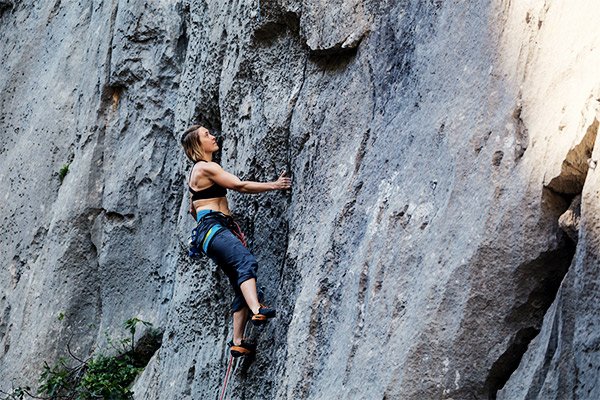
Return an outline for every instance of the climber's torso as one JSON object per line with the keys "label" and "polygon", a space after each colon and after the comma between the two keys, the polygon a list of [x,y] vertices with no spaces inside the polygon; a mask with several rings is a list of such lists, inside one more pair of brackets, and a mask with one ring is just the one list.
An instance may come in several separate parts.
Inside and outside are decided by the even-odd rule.
{"label": "climber's torso", "polygon": [[194,167],[192,171],[188,185],[189,185],[190,193],[192,197],[192,204],[197,213],[203,210],[209,210],[218,211],[229,216],[231,214],[228,205],[227,198],[225,197],[226,189],[210,180],[203,172],[202,166],[203,162],[199,162]]}
{"label": "climber's torso", "polygon": [[227,215],[231,215],[229,210],[227,201],[226,197],[221,197],[217,198],[207,199],[201,200],[197,200],[193,202],[194,207],[197,213],[203,210],[209,210],[218,211],[222,213]]}

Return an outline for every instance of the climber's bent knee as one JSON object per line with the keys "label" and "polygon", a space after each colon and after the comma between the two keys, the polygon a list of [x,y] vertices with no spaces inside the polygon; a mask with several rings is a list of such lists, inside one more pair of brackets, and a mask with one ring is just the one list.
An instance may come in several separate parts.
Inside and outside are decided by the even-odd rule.
{"label": "climber's bent knee", "polygon": [[[241,296],[240,285],[244,282],[252,278],[257,279],[258,263],[251,253],[229,229],[222,229],[213,237],[208,248],[208,254],[223,270],[228,277],[233,288],[236,293],[236,299],[238,296],[238,291]],[[245,302],[240,306],[234,298],[234,311],[241,308],[246,305]]]}

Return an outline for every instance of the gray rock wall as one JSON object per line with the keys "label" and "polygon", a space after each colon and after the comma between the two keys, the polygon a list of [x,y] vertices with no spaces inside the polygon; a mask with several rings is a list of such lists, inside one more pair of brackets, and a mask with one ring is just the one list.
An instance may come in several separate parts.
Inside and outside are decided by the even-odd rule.
{"label": "gray rock wall", "polygon": [[[266,302],[276,304],[279,317],[263,329],[249,328],[247,334],[260,342],[257,358],[235,363],[228,392],[231,399],[400,399],[575,398],[597,398],[597,315],[598,215],[597,149],[600,37],[592,28],[600,7],[586,1],[574,7],[564,0],[509,2],[430,1],[374,2],[261,1],[95,2],[0,2],[1,102],[0,202],[2,263],[0,311],[0,389],[7,390],[11,380],[33,382],[45,361],[63,356],[69,339],[83,356],[103,345],[103,331],[135,316],[165,329],[163,344],[133,386],[136,399],[217,399],[228,359],[227,341],[231,338],[230,290],[223,274],[210,262],[189,260],[184,243],[193,225],[184,183],[189,167],[179,146],[180,132],[192,123],[202,123],[220,137],[222,166],[246,180],[273,180],[286,169],[295,182],[290,193],[228,194],[230,206],[245,231],[260,266],[259,285],[265,287]],[[578,193],[582,193],[577,244],[560,230],[558,220]],[[61,184],[56,173],[70,161],[69,172]],[[60,312],[70,314],[61,324],[56,320]]]}
{"label": "gray rock wall", "polygon": [[[1,153],[2,221],[1,246],[3,257],[0,337],[2,341],[0,368],[2,386],[9,385],[12,376],[31,381],[39,375],[43,361],[66,355],[66,345],[73,334],[72,346],[77,354],[86,356],[103,338],[102,330],[116,326],[135,314],[157,323],[167,310],[165,303],[172,296],[169,281],[173,275],[168,266],[178,255],[176,236],[167,233],[175,227],[181,201],[182,159],[172,138],[173,110],[183,56],[176,44],[181,35],[182,15],[178,7],[157,8],[148,3],[139,10],[128,9],[125,2],[89,2],[76,4],[54,2],[18,2],[1,16],[2,90]],[[61,184],[58,176],[59,170],[70,161],[69,171]],[[70,315],[68,324],[60,324],[57,319],[60,312]]]}

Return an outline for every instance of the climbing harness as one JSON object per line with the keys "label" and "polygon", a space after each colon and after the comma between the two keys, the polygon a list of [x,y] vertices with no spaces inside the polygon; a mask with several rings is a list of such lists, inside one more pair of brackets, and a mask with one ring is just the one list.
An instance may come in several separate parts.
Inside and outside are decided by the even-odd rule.
{"label": "climbing harness", "polygon": [[[198,258],[207,253],[208,245],[213,236],[220,230],[227,227],[240,241],[247,248],[247,243],[246,238],[237,222],[234,221],[232,217],[218,212],[210,212],[202,217],[196,226],[192,231],[188,239],[189,251],[189,256],[193,258]],[[204,236],[200,238],[201,232],[201,226],[206,219],[216,219],[224,225],[216,224],[209,228]]]}

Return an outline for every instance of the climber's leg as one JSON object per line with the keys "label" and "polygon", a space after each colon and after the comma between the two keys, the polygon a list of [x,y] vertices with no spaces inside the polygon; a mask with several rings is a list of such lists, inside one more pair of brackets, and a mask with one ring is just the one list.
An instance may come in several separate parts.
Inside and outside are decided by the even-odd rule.
{"label": "climber's leg", "polygon": [[239,346],[242,342],[243,337],[246,323],[248,319],[249,311],[247,307],[243,307],[243,308],[233,313],[233,339],[234,345]]}
{"label": "climber's leg", "polygon": [[228,277],[236,295],[233,306],[234,313],[247,304],[253,314],[252,321],[254,325],[260,325],[268,322],[268,319],[275,317],[275,311],[273,308],[261,306],[258,300],[256,285],[256,280],[258,265],[257,261],[250,252],[229,229],[224,229],[215,234],[208,247],[208,255],[221,267]]}
{"label": "climber's leg", "polygon": [[245,300],[253,314],[258,314],[260,306],[257,295],[256,282],[256,278],[251,278],[241,283],[240,288]]}
{"label": "climber's leg", "polygon": [[276,315],[276,311],[274,308],[262,305],[258,302],[256,286],[256,280],[253,278],[245,281],[239,286],[246,302],[248,304],[253,315],[251,319],[253,324],[257,326],[266,323],[270,318],[274,318]]}

